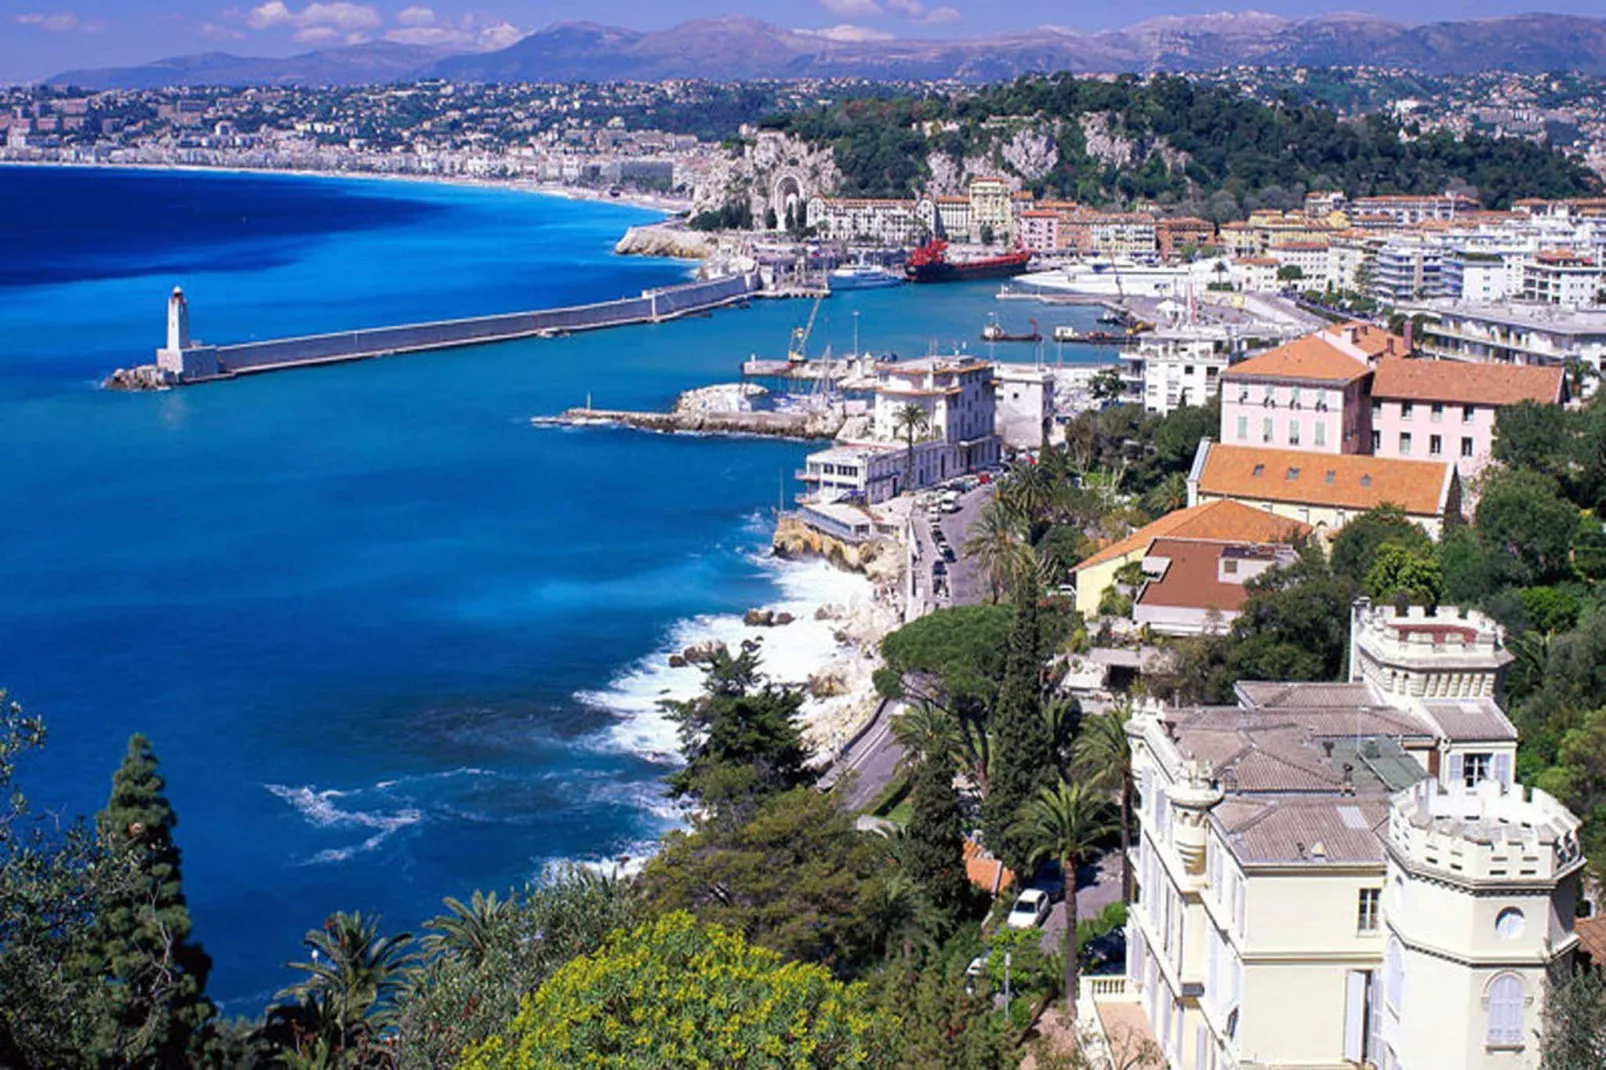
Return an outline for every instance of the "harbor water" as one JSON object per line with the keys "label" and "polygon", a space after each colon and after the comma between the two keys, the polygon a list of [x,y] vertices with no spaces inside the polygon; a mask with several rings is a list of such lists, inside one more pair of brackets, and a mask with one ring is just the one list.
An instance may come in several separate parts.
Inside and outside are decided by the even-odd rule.
{"label": "harbor water", "polygon": [[[584,403],[620,408],[666,408],[683,389],[732,379],[742,358],[781,355],[808,302],[770,300],[685,321],[280,373],[162,393],[118,394],[94,386],[112,368],[147,360],[162,338],[164,299],[175,284],[189,295],[195,336],[216,343],[603,300],[686,279],[685,264],[611,256],[613,240],[648,211],[499,190],[397,182],[0,167],[0,197],[19,210],[0,260],[0,494],[9,505],[7,552],[0,556],[0,685],[49,724],[48,747],[21,770],[35,803],[85,814],[101,806],[130,732],[153,739],[175,805],[196,934],[217,960],[211,987],[230,1013],[254,1014],[286,979],[302,934],[337,908],[382,913],[389,929],[416,928],[447,896],[519,884],[553,860],[638,859],[678,816],[661,792],[676,740],[655,703],[696,678],[667,670],[667,654],[700,637],[727,634],[751,605],[808,605],[853,596],[856,581],[819,564],[784,565],[766,558],[773,506],[790,498],[806,444],[530,426],[529,417]],[[960,345],[986,355],[975,335],[991,310],[1011,326],[1092,325],[1097,311],[994,302],[995,285],[867,290],[825,302],[809,350],[865,348],[911,355]],[[769,668],[797,679],[830,643],[813,624],[770,640]],[[1066,362],[1108,359],[1108,352],[1066,347]]]}

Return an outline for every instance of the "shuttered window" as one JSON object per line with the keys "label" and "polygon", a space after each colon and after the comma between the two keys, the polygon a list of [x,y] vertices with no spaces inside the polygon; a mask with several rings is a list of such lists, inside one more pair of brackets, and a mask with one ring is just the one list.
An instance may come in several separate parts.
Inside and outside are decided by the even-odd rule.
{"label": "shuttered window", "polygon": [[1520,1045],[1522,1041],[1524,991],[1521,979],[1516,974],[1502,974],[1492,981],[1488,990],[1488,1022],[1487,1039],[1489,1044],[1505,1046]]}

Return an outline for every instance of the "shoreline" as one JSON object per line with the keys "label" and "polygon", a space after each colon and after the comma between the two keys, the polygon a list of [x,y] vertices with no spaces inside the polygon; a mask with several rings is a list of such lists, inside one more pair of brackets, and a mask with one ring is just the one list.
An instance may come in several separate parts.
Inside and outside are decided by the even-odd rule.
{"label": "shoreline", "polygon": [[0,168],[55,168],[201,174],[228,174],[364,181],[382,181],[514,192],[554,197],[566,200],[616,204],[663,213],[665,218],[692,207],[692,200],[654,194],[621,192],[619,196],[610,196],[605,190],[550,184],[528,179],[496,180],[457,175],[399,174],[381,172],[252,167],[237,165],[216,165],[138,162],[134,163],[51,160],[0,160]]}

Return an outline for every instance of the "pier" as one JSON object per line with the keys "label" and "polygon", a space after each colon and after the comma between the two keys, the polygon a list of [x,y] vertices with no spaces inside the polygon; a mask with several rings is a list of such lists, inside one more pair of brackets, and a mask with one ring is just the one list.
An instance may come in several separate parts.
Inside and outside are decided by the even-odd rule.
{"label": "pier", "polygon": [[533,417],[530,422],[536,426],[563,427],[623,427],[655,432],[761,436],[808,440],[833,438],[845,423],[846,413],[839,405],[807,411],[690,412],[678,409],[670,412],[650,412],[596,409],[587,407],[572,408],[557,416]]}
{"label": "pier", "polygon": [[577,331],[665,321],[743,302],[759,293],[761,284],[757,274],[743,274],[643,291],[639,296],[580,306],[375,328],[219,346],[199,344],[190,338],[188,306],[182,292],[176,288],[168,304],[167,345],[157,351],[155,364],[115,372],[106,382],[110,388],[149,389],[227,380],[243,375],[536,337],[554,337]]}

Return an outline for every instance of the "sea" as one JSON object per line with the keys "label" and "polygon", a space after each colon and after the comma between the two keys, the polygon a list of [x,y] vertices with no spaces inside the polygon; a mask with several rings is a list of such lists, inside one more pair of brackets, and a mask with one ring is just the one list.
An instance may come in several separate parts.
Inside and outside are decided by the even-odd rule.
{"label": "sea", "polygon": [[[228,1013],[254,1015],[287,983],[304,934],[337,909],[382,915],[386,931],[415,930],[450,896],[518,887],[554,862],[633,867],[684,817],[662,790],[678,741],[658,701],[696,690],[697,671],[669,667],[668,655],[707,637],[742,638],[741,613],[754,605],[792,609],[801,620],[765,635],[765,668],[778,679],[800,680],[836,646],[813,607],[869,597],[865,581],[819,562],[783,563],[767,555],[775,508],[790,504],[806,443],[531,426],[530,418],[576,405],[666,409],[683,389],[736,379],[741,359],[784,354],[791,330],[809,320],[811,301],[763,301],[677,322],[277,373],[163,393],[116,393],[97,386],[109,371],[153,359],[172,286],[184,287],[196,337],[218,343],[604,300],[687,279],[687,264],[611,254],[624,228],[660,217],[641,208],[504,189],[400,181],[103,169],[0,167],[0,201],[10,208],[0,259],[0,487],[7,514],[0,577],[0,688],[48,723],[48,742],[19,772],[34,806],[69,815],[98,810],[132,732],[152,740],[174,807],[195,934],[216,961],[209,988]],[[1088,328],[1095,313],[995,301],[996,283],[844,293],[820,305],[808,350],[984,351],[976,335],[989,312],[1024,330],[1026,316]],[[1078,351],[1065,361],[1108,359],[1108,352]]]}

